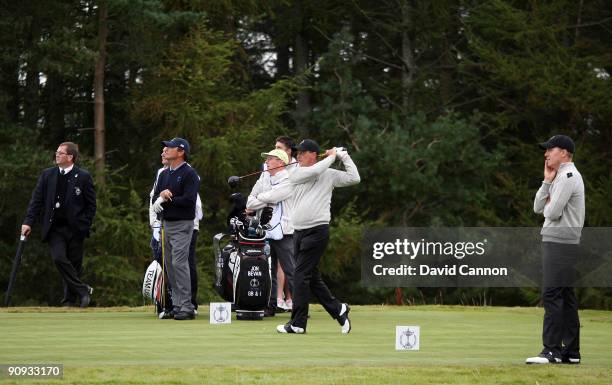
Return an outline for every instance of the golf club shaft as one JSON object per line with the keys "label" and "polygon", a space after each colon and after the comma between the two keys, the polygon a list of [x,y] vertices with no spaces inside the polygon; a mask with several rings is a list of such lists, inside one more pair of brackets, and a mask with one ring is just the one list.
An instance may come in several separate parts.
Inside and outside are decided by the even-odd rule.
{"label": "golf club shaft", "polygon": [[8,307],[10,302],[10,298],[12,293],[13,287],[15,283],[17,272],[21,263],[21,259],[27,236],[22,234],[19,242],[16,254],[13,261],[11,272],[7,289],[5,295],[5,302],[4,306]]}
{"label": "golf club shaft", "polygon": [[267,171],[276,169],[284,167],[295,164],[299,163],[297,161],[295,162],[289,163],[289,164],[267,169],[266,170],[262,170],[248,174],[239,177],[240,179],[255,175],[260,174]]}
{"label": "golf club shaft", "polygon": [[[244,175],[245,176],[239,176],[240,179],[260,174],[266,171],[272,170],[280,168],[299,163],[298,161],[294,161],[296,162],[289,163],[285,165],[280,166],[259,171]],[[326,157],[326,153],[322,153],[317,155],[318,158],[322,158]],[[337,148],[342,150],[345,148],[341,147]]]}

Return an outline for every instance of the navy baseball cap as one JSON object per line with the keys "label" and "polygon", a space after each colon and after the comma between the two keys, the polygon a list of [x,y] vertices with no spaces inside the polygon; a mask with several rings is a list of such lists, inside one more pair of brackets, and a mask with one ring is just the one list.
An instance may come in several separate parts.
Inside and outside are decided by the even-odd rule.
{"label": "navy baseball cap", "polygon": [[309,139],[305,139],[301,142],[300,142],[297,148],[298,151],[302,151],[313,152],[319,153],[320,149],[319,146],[316,141]]}
{"label": "navy baseball cap", "polygon": [[575,145],[573,141],[570,137],[563,135],[554,135],[547,141],[543,143],[539,143],[539,148],[546,150],[551,148],[558,147],[566,150],[573,154],[575,151]]}
{"label": "navy baseball cap", "polygon": [[174,148],[179,148],[184,150],[185,154],[189,154],[189,148],[190,150],[189,142],[182,138],[176,137],[168,141],[162,141],[162,143],[165,147]]}

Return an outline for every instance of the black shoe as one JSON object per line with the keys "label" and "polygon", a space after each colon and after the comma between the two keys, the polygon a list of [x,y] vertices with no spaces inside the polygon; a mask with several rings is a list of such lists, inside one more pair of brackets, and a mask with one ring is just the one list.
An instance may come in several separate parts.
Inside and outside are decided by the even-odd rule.
{"label": "black shoe", "polygon": [[284,325],[278,325],[276,329],[278,333],[289,334],[303,334],[305,333],[305,329],[300,327],[292,326],[291,323],[288,323]]}
{"label": "black shoe", "polygon": [[174,319],[177,320],[191,320],[195,319],[195,315],[193,312],[181,311],[175,314],[174,315]]}
{"label": "black shoe", "polygon": [[174,319],[175,314],[173,310],[166,310],[161,312],[160,312],[158,316],[159,319]]}
{"label": "black shoe", "polygon": [[337,319],[338,322],[341,326],[341,333],[346,334],[350,333],[351,329],[351,323],[348,315],[350,311],[350,308],[348,304],[344,303],[342,303],[340,314]]}
{"label": "black shoe", "polygon": [[580,364],[581,360],[581,358],[580,357],[570,356],[563,356],[561,360],[562,363],[567,364]]}
{"label": "black shoe", "polygon": [[91,296],[93,293],[93,288],[89,286],[87,288],[87,293],[81,297],[80,306],[81,308],[85,308],[88,307],[91,301]]}
{"label": "black shoe", "polygon": [[561,363],[562,361],[561,357],[557,355],[550,351],[546,352],[541,352],[538,356],[532,357],[527,358],[525,362],[527,364],[554,364]]}

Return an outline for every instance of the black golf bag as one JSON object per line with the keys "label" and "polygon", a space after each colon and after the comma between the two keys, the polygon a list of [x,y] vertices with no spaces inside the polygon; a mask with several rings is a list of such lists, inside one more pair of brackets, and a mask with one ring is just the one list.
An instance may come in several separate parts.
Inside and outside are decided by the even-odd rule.
{"label": "black golf bag", "polygon": [[[215,265],[216,277],[214,286],[216,291],[227,301],[233,303],[237,319],[259,320],[263,318],[265,309],[268,304],[271,292],[271,274],[269,246],[266,242],[266,233],[256,217],[248,217],[243,214],[232,211],[236,216],[229,218],[229,234],[220,233],[214,236],[213,243],[215,255]],[[224,239],[228,242],[222,247]]]}

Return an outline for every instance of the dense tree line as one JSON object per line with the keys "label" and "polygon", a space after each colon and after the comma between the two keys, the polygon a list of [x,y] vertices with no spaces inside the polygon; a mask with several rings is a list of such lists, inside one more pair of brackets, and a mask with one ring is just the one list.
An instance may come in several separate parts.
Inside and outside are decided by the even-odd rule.
{"label": "dense tree line", "polygon": [[[360,186],[335,193],[332,244],[323,266],[336,292],[354,302],[395,302],[395,290],[364,288],[359,283],[359,234],[369,226],[538,226],[542,220],[531,212],[532,198],[542,178],[542,154],[534,144],[560,132],[577,140],[576,164],[584,176],[587,194],[587,226],[609,226],[612,213],[612,86],[612,5],[609,1],[413,0],[352,1],[288,0],[250,1],[75,0],[71,1],[0,1],[0,137],[5,149],[0,155],[0,283],[5,286],[18,233],[32,188],[41,169],[50,165],[56,145],[68,139],[80,144],[85,166],[95,172],[99,210],[85,256],[87,280],[95,285],[99,305],[138,304],[141,274],[150,258],[146,215],[148,194],[159,162],[160,140],[182,135],[193,146],[192,163],[201,175],[205,217],[198,247],[202,302],[215,297],[210,289],[212,269],[211,235],[222,230],[230,192],[226,178],[259,168],[259,152],[270,148],[276,135],[287,134],[297,139],[312,137],[325,147],[348,146],[363,178]],[[29,242],[15,295],[17,304],[56,303],[60,285],[48,254],[35,235]],[[539,300],[535,289],[404,289],[400,299],[410,303],[533,304]],[[585,306],[612,308],[610,289],[580,289]],[[245,193],[252,186],[246,182],[241,188]]]}

